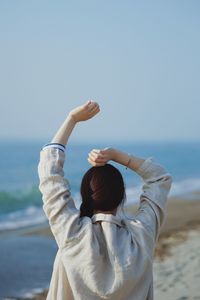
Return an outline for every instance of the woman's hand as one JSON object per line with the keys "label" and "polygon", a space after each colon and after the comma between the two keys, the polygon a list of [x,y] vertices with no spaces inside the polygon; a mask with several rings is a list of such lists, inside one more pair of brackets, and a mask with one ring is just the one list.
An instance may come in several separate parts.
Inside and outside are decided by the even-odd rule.
{"label": "woman's hand", "polygon": [[113,160],[114,158],[115,150],[112,148],[106,148],[101,150],[97,149],[93,149],[88,155],[88,161],[91,165],[96,167],[100,166],[104,166],[109,160]]}
{"label": "woman's hand", "polygon": [[93,117],[100,111],[99,105],[98,103],[91,100],[89,100],[83,105],[79,106],[74,109],[69,113],[69,117],[71,117],[76,124],[76,122],[85,121],[92,118]]}

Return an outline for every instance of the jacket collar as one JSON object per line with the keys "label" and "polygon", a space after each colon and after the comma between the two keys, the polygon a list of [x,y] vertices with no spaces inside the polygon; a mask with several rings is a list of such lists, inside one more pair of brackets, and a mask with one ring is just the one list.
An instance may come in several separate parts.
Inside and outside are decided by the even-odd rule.
{"label": "jacket collar", "polygon": [[120,218],[111,214],[96,213],[98,214],[94,214],[91,219],[92,219],[92,223],[94,223],[98,221],[101,221],[113,223],[121,227],[123,226],[123,225]]}

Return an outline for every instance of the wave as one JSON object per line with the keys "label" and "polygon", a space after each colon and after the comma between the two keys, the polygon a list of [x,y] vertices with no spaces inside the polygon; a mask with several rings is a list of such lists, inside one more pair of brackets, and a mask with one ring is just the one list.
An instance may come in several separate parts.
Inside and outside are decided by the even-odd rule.
{"label": "wave", "polygon": [[4,191],[0,191],[0,231],[16,229],[39,224],[46,222],[46,217],[42,209],[42,205],[41,194],[37,186],[32,186],[24,191],[16,191],[12,192]]}
{"label": "wave", "polygon": [[169,196],[183,196],[196,191],[200,191],[200,178],[195,178],[191,179],[186,179],[176,182],[173,183],[172,186]]}
{"label": "wave", "polygon": [[30,226],[42,224],[46,222],[47,220],[42,208],[37,207],[33,206],[30,206],[25,209],[20,210],[12,213],[6,214],[0,216],[0,231],[10,230],[22,228]]}
{"label": "wave", "polygon": [[12,192],[6,191],[0,191],[0,214],[5,214],[23,209],[30,206],[37,206],[35,207],[41,206],[41,194],[37,186],[34,185],[24,191],[16,191]]}
{"label": "wave", "polygon": [[[188,199],[189,197],[192,201],[193,198],[197,199],[194,197],[196,196],[191,194],[196,191],[200,191],[200,178],[194,178],[192,179],[185,179],[180,181],[174,182],[172,184],[171,191],[170,189],[169,197],[172,197],[179,196],[183,198],[185,197]],[[126,191],[127,197],[127,204],[132,204],[137,203],[140,197],[140,195],[142,191],[142,184],[140,184],[140,185],[133,188],[128,187]],[[190,197],[187,196],[189,195]]]}
{"label": "wave", "polygon": [[[47,220],[42,208],[41,194],[37,186],[33,186],[28,190],[24,192],[16,192],[14,193],[2,191],[0,193],[0,231],[8,230],[17,229],[29,226],[44,224]],[[200,178],[194,178],[192,179],[187,179],[175,182],[173,184],[170,192],[169,197],[179,196],[184,197],[190,194],[189,199],[192,199],[192,192],[196,191],[200,191]],[[125,205],[129,205],[134,204],[139,202],[140,195],[142,191],[142,184],[134,187],[127,187],[126,192],[127,197]],[[80,195],[77,191],[74,195],[76,205],[79,209],[81,200]]]}

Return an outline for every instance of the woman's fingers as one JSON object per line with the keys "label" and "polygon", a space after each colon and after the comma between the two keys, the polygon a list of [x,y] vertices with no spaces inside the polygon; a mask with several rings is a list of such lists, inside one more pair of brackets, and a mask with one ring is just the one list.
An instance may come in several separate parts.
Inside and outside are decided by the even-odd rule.
{"label": "woman's fingers", "polygon": [[89,152],[92,153],[97,153],[97,154],[101,152],[101,150],[99,149],[93,149]]}
{"label": "woman's fingers", "polygon": [[94,166],[102,166],[106,164],[111,158],[111,155],[109,154],[110,148],[106,148],[101,150],[99,149],[94,149],[89,152],[91,153],[88,153],[88,161]]}
{"label": "woman's fingers", "polygon": [[91,100],[89,100],[84,106],[85,111],[88,116],[88,120],[89,119],[96,115],[100,110],[99,104],[98,103]]}
{"label": "woman's fingers", "polygon": [[104,163],[96,162],[92,160],[89,158],[88,157],[88,162],[91,164],[96,167],[100,166],[104,166],[106,164]]}
{"label": "woman's fingers", "polygon": [[88,154],[91,161],[98,162],[105,162],[105,158],[100,154],[90,153]]}
{"label": "woman's fingers", "polygon": [[104,158],[104,154],[100,151],[102,150],[94,149],[89,153],[95,158]]}
{"label": "woman's fingers", "polygon": [[87,108],[91,105],[92,101],[93,100],[88,100],[84,105],[85,108]]}
{"label": "woman's fingers", "polygon": [[98,156],[100,153],[100,151],[96,149],[94,149],[87,154],[90,154],[95,157],[99,157]]}
{"label": "woman's fingers", "polygon": [[91,109],[90,113],[92,113],[92,114],[97,112],[101,110],[100,109],[99,105],[95,106],[95,107]]}
{"label": "woman's fingers", "polygon": [[99,166],[104,166],[107,162],[108,161],[107,156],[102,153],[102,150],[97,149],[93,149],[89,154],[88,152],[88,162],[94,166],[98,167]]}
{"label": "woman's fingers", "polygon": [[89,102],[86,102],[85,106],[89,112],[90,111],[91,111],[96,108],[100,106],[99,105],[98,103],[91,100],[87,101]]}
{"label": "woman's fingers", "polygon": [[94,149],[88,154],[92,154],[90,155],[93,156],[95,158],[105,158],[105,154],[101,151],[103,150]]}
{"label": "woman's fingers", "polygon": [[94,149],[89,153],[88,154],[88,158],[91,164],[92,162],[92,164],[97,166],[104,165],[109,161],[107,160],[109,160],[107,156],[102,153],[102,150]]}
{"label": "woman's fingers", "polygon": [[96,102],[91,100],[91,101],[88,102],[88,108],[92,109],[100,105]]}
{"label": "woman's fingers", "polygon": [[97,107],[97,108],[94,109],[90,112],[89,113],[90,118],[94,117],[100,110],[101,109]]}

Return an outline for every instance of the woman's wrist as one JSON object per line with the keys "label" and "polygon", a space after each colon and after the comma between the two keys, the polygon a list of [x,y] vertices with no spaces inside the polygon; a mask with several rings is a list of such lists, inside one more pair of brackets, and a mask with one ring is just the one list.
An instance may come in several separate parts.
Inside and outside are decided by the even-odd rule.
{"label": "woman's wrist", "polygon": [[107,147],[102,150],[104,152],[104,154],[105,152],[109,162],[110,159],[111,160],[115,161],[116,149],[115,149],[111,147]]}
{"label": "woman's wrist", "polygon": [[119,150],[118,150],[114,148],[110,148],[110,154],[111,160],[116,161],[114,162],[119,162],[118,159],[119,154]]}
{"label": "woman's wrist", "polygon": [[75,124],[78,122],[73,114],[70,112],[67,117],[68,121],[72,123],[73,125],[77,125]]}

